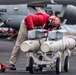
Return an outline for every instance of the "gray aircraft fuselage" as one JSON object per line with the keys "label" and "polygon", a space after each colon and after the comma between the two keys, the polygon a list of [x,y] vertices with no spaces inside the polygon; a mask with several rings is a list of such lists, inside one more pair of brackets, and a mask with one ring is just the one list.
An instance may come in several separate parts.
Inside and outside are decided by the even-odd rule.
{"label": "gray aircraft fuselage", "polygon": [[[29,14],[31,13],[35,13],[38,12],[34,9],[30,7],[27,7],[27,4],[24,3],[32,4],[30,3],[39,3],[48,4],[52,2],[50,1],[54,1],[56,3],[63,4],[67,5],[65,4],[75,4],[76,2],[76,0],[0,0],[0,4],[6,4],[4,5],[0,5],[0,19],[2,19],[4,21],[8,19],[9,18],[11,18],[13,20],[8,22],[8,23],[15,28],[17,28],[18,29],[21,21]],[[12,4],[17,4],[15,5],[11,5]],[[10,5],[8,5],[9,3]],[[18,4],[20,5],[17,5]]]}
{"label": "gray aircraft fuselage", "polygon": [[[21,21],[29,14],[39,12],[31,7],[27,7],[29,6],[26,4],[20,4],[18,5],[0,5],[0,19],[2,19],[4,21],[8,19],[9,18],[11,18],[11,22],[10,20],[8,23],[12,28],[19,29]],[[63,27],[64,30],[65,28],[66,27],[66,30],[68,28],[69,33],[70,31],[74,34],[75,34],[76,26],[64,26]],[[56,7],[52,6],[54,7],[52,8],[58,9],[60,8],[61,9],[57,11],[61,11],[62,6],[61,5],[57,8],[57,5]],[[39,9],[40,11],[40,8]],[[42,12],[42,9],[41,10]]]}
{"label": "gray aircraft fuselage", "polygon": [[24,4],[37,3],[41,3],[39,2],[44,3],[49,3],[50,5],[51,1],[54,1],[55,3],[62,4],[71,4],[75,5],[76,4],[76,0],[0,0],[0,4],[8,4],[6,5],[11,4]]}
{"label": "gray aircraft fuselage", "polygon": [[30,7],[26,4],[20,4],[18,5],[0,5],[0,18],[3,22],[4,21],[10,18],[11,20],[12,21],[8,21],[7,24],[9,24],[12,28],[19,29],[20,24],[23,19],[29,14],[33,14],[39,12],[44,12],[44,11],[43,7],[42,10],[39,6],[38,8],[36,7],[35,9],[31,7]]}
{"label": "gray aircraft fuselage", "polygon": [[30,7],[27,7],[27,4],[22,4],[20,5],[0,5],[0,20],[1,18],[3,22],[4,21],[8,19],[8,18],[12,18],[10,19],[12,20],[7,23],[14,28],[18,29],[20,25],[20,23],[27,15],[31,13],[35,13],[36,11]]}

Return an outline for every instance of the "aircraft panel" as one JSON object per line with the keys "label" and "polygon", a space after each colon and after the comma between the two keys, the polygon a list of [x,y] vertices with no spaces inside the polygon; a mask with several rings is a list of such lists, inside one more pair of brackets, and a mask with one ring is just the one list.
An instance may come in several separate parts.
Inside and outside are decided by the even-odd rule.
{"label": "aircraft panel", "polygon": [[27,4],[24,4],[20,5],[7,5],[7,10],[8,12],[6,13],[14,15],[14,14],[17,15],[15,14],[20,15],[27,15],[28,13]]}
{"label": "aircraft panel", "polygon": [[56,2],[54,3],[65,4],[76,4],[76,0],[0,0],[0,4],[22,4],[29,3],[27,4],[34,3],[46,3],[47,4],[48,3],[49,4],[53,2],[53,3]]}

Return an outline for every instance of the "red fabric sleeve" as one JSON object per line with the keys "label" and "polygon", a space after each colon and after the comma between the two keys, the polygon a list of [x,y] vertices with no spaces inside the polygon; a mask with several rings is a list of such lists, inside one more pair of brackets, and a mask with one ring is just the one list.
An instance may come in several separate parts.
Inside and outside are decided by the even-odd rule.
{"label": "red fabric sleeve", "polygon": [[28,23],[28,27],[29,29],[33,29],[34,27],[33,19],[31,15],[30,14],[27,18]]}

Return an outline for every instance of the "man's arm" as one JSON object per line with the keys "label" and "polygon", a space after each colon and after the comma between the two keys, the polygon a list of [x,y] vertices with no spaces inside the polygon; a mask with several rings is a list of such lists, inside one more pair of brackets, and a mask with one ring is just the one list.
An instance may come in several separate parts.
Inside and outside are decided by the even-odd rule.
{"label": "man's arm", "polygon": [[33,29],[34,27],[33,19],[31,15],[30,14],[27,18],[27,19],[28,24],[27,22],[29,29]]}

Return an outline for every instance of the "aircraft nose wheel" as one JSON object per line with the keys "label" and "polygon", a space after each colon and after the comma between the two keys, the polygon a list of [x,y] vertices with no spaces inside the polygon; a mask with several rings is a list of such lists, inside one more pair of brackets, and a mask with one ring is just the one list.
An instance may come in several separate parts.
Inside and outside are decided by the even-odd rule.
{"label": "aircraft nose wheel", "polygon": [[33,66],[34,62],[32,57],[30,57],[29,64],[29,72],[32,73],[34,72],[34,70]]}
{"label": "aircraft nose wheel", "polygon": [[59,58],[57,58],[56,63],[56,73],[59,74],[60,74],[61,70],[61,59]]}
{"label": "aircraft nose wheel", "polygon": [[66,56],[65,59],[64,64],[64,68],[65,72],[68,72],[69,70],[69,56]]}

